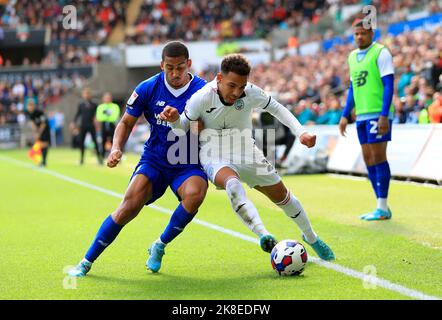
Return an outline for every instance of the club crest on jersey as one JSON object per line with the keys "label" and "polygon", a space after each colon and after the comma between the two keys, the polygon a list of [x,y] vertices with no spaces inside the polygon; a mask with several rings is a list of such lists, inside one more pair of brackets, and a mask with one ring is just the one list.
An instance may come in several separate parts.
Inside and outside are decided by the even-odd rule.
{"label": "club crest on jersey", "polygon": [[236,101],[235,102],[234,106],[236,110],[242,110],[244,107],[244,101],[241,99],[240,99]]}

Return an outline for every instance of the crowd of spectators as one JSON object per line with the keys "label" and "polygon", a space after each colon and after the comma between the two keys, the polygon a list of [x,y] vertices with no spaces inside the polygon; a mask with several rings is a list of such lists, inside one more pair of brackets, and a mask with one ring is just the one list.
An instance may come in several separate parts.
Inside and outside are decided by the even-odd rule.
{"label": "crowd of spectators", "polygon": [[[88,65],[95,62],[95,58],[87,53],[87,46],[105,44],[113,29],[120,20],[124,26],[126,19],[126,10],[129,0],[106,1],[86,1],[76,0],[72,1],[56,0],[41,1],[31,0],[13,0],[4,5],[0,5],[0,33],[9,30],[15,30],[18,37],[27,38],[31,29],[41,29],[50,30],[50,43],[42,63],[45,66],[70,65]],[[21,65],[39,65],[41,61],[30,61],[27,57],[15,64]],[[0,65],[9,66],[14,64],[6,58],[0,58]],[[70,13],[74,14],[75,19],[71,19]],[[65,19],[69,28],[65,27],[64,19]],[[63,8],[68,9],[63,12]],[[75,11],[70,10],[75,7]]]}
{"label": "crowd of spectators", "polygon": [[384,15],[389,23],[404,20],[408,14],[418,7],[427,6],[432,13],[440,9],[436,0],[426,0],[422,1],[414,0],[348,0],[344,1],[336,0],[232,0],[228,1],[220,0],[209,1],[205,0],[198,1],[184,0],[144,0],[138,17],[133,27],[129,28],[126,37],[126,44],[138,44],[161,43],[170,39],[182,39],[186,41],[209,40],[223,40],[235,38],[264,38],[274,29],[293,29],[300,40],[321,40],[343,32],[348,23],[354,17],[346,15],[344,19],[343,8],[348,5],[374,5],[377,9],[377,14]]}
{"label": "crowd of spectators", "polygon": [[[41,110],[46,110],[47,106],[58,102],[67,92],[73,88],[80,88],[84,85],[86,80],[83,76],[73,75],[74,76],[52,77],[47,78],[26,76],[24,79],[18,78],[14,80],[0,79],[0,125],[11,124],[23,124],[25,121],[25,113],[27,109],[27,104],[31,99]],[[53,113],[54,117],[57,114]]]}
{"label": "crowd of spectators", "polygon": [[127,34],[126,43],[133,44],[161,43],[169,39],[182,39],[186,41],[231,39],[236,38],[263,38],[276,27],[281,27],[285,28],[298,26],[303,20],[315,21],[327,4],[325,0],[316,1],[310,0],[234,0],[227,1],[221,0],[210,1],[206,0],[197,1],[182,0],[145,0],[140,11],[138,18],[133,29]]}
{"label": "crowd of spectators", "polygon": [[[346,100],[347,90],[349,83],[349,74],[347,60],[348,55],[354,48],[354,44],[338,46],[328,52],[320,52],[314,55],[306,56],[289,56],[266,65],[261,64],[253,68],[250,80],[290,107],[303,124],[337,124]],[[393,101],[395,108],[394,123],[418,123],[441,122],[442,104],[441,96],[442,88],[442,26],[431,32],[422,30],[404,33],[396,37],[384,37],[378,41],[385,44],[392,54],[395,70],[395,86],[396,90]],[[210,78],[214,76],[214,69],[206,72],[201,75]]]}
{"label": "crowd of spectators", "polygon": [[[89,41],[93,43],[104,43],[115,25],[120,21],[125,23],[126,10],[129,0],[108,0],[102,1],[94,0],[90,1],[74,0],[70,1],[60,0],[49,0],[45,1],[29,0],[12,0],[6,5],[0,5],[0,27],[22,30],[32,28],[51,28],[51,40],[52,44],[73,43],[83,40]],[[71,6],[75,8],[76,12],[76,27],[71,29],[65,29],[63,25],[63,20],[70,10],[63,11],[64,6]]]}
{"label": "crowd of spectators", "polygon": [[[246,37],[264,37],[274,28],[298,27],[304,24],[317,24],[327,14],[334,13],[336,21],[340,22],[339,13],[343,5],[360,4],[374,4],[380,13],[394,12],[390,19],[400,19],[409,12],[410,8],[421,5],[422,1],[366,0],[361,1],[351,0],[342,1],[330,0],[319,1],[305,0],[258,0],[202,1],[178,0],[144,0],[135,27],[126,39],[126,43],[148,43],[163,42],[177,37],[186,41]],[[125,15],[129,0],[107,1],[77,1],[49,0],[44,2],[28,0],[14,0],[0,7],[0,27],[21,30],[31,27],[45,27],[51,29],[51,42],[43,59],[37,63],[25,57],[21,65],[47,67],[88,65],[95,62],[95,58],[88,54],[86,48],[78,45],[79,41],[90,41],[102,44],[118,21],[125,23]],[[355,44],[340,45],[329,51],[305,56],[287,56],[280,60],[254,67],[250,80],[260,86],[289,107],[303,124],[337,124],[343,107],[349,82],[347,57]],[[433,32],[421,31],[407,32],[395,37],[385,37],[379,41],[385,44],[393,54],[396,73],[396,93],[393,100],[396,112],[394,121],[398,123],[441,122],[441,110],[442,27]],[[81,87],[85,79],[79,76],[58,76],[49,78],[29,77],[20,80],[0,79],[0,124],[20,121],[20,116],[26,109],[26,101],[33,98],[41,108],[55,102],[72,87]],[[78,25],[73,31],[62,28],[62,7],[68,4],[75,6],[77,11]],[[212,68],[202,72],[202,76],[210,81],[218,70]],[[424,1],[430,11],[438,10],[437,1]],[[6,60],[3,65],[11,65]]]}

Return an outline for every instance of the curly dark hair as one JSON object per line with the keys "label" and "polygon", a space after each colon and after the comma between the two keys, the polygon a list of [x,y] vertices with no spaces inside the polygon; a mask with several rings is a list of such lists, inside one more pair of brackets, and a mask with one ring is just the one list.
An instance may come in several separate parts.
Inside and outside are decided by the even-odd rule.
{"label": "curly dark hair", "polygon": [[228,74],[226,73],[232,72],[242,76],[247,76],[250,74],[251,68],[250,62],[248,60],[244,55],[240,54],[231,54],[224,57],[221,64],[221,72],[224,74]]}

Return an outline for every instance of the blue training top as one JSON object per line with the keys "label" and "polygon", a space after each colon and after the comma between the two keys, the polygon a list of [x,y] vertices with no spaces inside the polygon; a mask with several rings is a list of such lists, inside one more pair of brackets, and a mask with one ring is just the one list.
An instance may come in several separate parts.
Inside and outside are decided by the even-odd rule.
{"label": "blue training top", "polygon": [[[205,80],[197,76],[193,75],[188,88],[176,98],[165,85],[164,72],[161,72],[142,82],[137,86],[126,104],[126,113],[137,118],[143,114],[150,125],[150,136],[144,145],[144,151],[141,160],[153,160],[164,166],[184,166],[188,164],[170,164],[167,158],[168,149],[179,139],[175,136],[175,141],[167,141],[168,134],[171,129],[168,123],[160,119],[159,115],[167,105],[172,106],[178,109],[179,113],[183,112],[187,101],[192,95],[206,84]],[[189,148],[186,155],[189,160]]]}

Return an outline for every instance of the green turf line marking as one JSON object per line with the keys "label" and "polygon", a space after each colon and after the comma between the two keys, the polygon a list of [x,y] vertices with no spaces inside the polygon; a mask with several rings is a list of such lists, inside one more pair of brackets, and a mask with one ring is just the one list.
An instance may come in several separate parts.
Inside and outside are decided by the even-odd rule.
{"label": "green turf line marking", "polygon": [[[393,291],[408,297],[421,300],[442,300],[441,297],[431,296],[419,291],[408,288],[391,282],[387,280],[363,273],[340,265],[335,263],[331,263],[314,257],[309,256],[309,262],[313,262],[321,266],[360,280],[373,285],[381,287],[388,290]],[[38,167],[28,163],[8,157],[0,156],[0,159],[13,164],[31,169],[89,189],[93,190],[121,199],[123,198],[123,194],[117,193],[107,189],[58,173],[54,171]],[[212,229],[253,243],[259,243],[258,239],[230,230],[214,224],[197,219],[193,219],[192,222]],[[155,205],[149,205],[149,208],[171,215],[174,211]]]}

